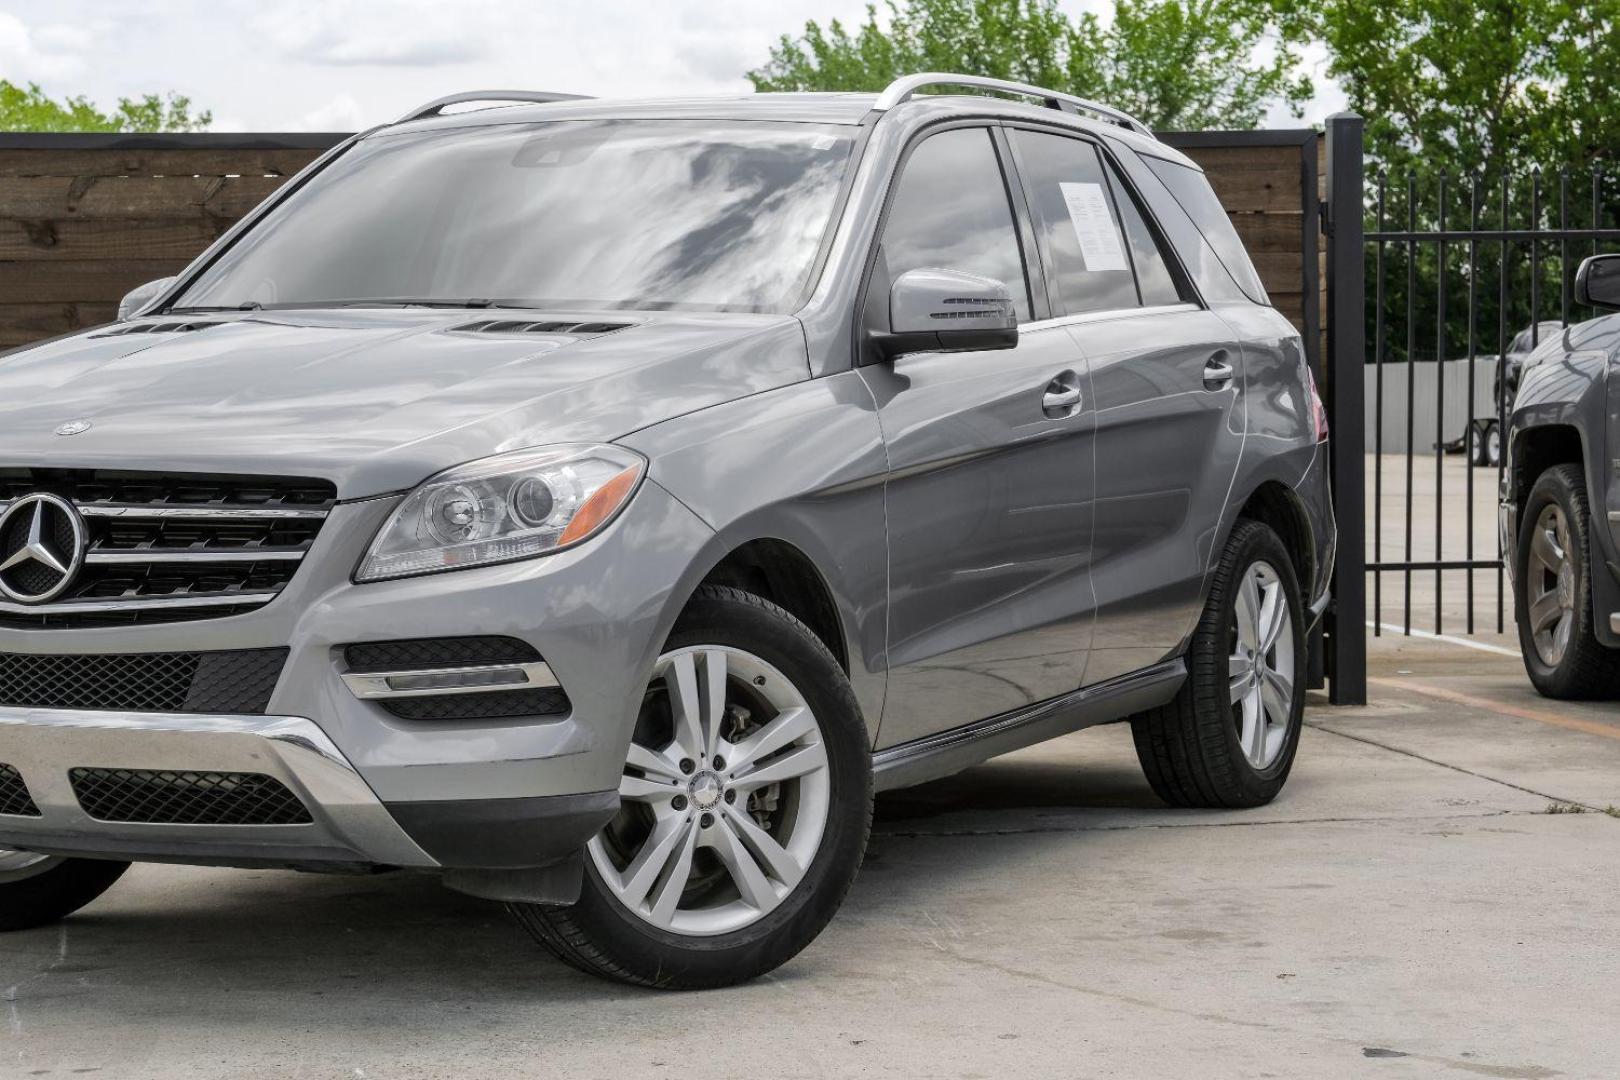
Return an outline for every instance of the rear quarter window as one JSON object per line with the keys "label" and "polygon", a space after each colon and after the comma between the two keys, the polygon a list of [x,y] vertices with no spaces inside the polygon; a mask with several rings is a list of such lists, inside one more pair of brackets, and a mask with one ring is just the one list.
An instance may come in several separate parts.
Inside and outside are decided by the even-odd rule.
{"label": "rear quarter window", "polygon": [[1171,161],[1149,157],[1143,159],[1191,219],[1227,270],[1249,298],[1261,304],[1270,303],[1266,292],[1228,215],[1202,172]]}

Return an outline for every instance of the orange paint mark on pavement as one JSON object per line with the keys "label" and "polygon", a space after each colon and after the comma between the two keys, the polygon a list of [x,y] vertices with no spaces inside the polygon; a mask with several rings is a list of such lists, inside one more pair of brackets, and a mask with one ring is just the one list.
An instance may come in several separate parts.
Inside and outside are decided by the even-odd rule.
{"label": "orange paint mark on pavement", "polygon": [[1410,680],[1379,677],[1370,677],[1367,682],[1393,690],[1415,692],[1431,697],[1495,713],[1607,738],[1620,740],[1620,727],[1599,722],[1516,705],[1508,704]]}

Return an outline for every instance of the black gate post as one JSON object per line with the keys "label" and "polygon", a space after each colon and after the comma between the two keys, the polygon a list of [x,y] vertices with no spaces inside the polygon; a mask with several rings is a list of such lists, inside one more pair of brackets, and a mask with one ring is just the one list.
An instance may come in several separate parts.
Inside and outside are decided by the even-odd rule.
{"label": "black gate post", "polygon": [[1326,195],[1323,227],[1328,237],[1327,275],[1328,337],[1327,343],[1328,403],[1332,441],[1332,483],[1338,531],[1338,546],[1327,626],[1330,702],[1339,705],[1361,705],[1366,703],[1365,486],[1365,308],[1363,118],[1350,112],[1332,115],[1326,122]]}

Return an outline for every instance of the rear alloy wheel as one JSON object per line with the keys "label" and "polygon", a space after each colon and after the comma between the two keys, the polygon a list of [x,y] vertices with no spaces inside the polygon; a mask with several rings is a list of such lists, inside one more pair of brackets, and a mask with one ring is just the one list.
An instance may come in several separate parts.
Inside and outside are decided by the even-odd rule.
{"label": "rear alloy wheel", "polygon": [[1305,678],[1303,607],[1290,556],[1273,530],[1261,523],[1241,518],[1232,531],[1212,578],[1208,599],[1187,651],[1188,678],[1172,702],[1131,718],[1138,758],[1155,793],[1172,806],[1212,808],[1254,807],[1269,802],[1280,791],[1290,771],[1302,725]]}
{"label": "rear alloy wheel", "polygon": [[1256,769],[1264,769],[1275,763],[1287,739],[1292,718],[1295,690],[1292,621],[1282,579],[1271,564],[1261,559],[1250,564],[1239,585],[1231,622],[1232,653],[1227,662],[1234,725],[1246,760]]}
{"label": "rear alloy wheel", "polygon": [[128,868],[129,863],[49,856],[0,848],[0,931],[18,931],[53,923],[75,912],[99,897],[117,881]]}
{"label": "rear alloy wheel", "polygon": [[1537,480],[1525,502],[1516,558],[1516,620],[1527,673],[1536,689],[1545,696],[1565,699],[1602,698],[1620,695],[1620,652],[1606,648],[1595,636],[1592,594],[1589,579],[1589,512],[1584,480],[1579,465],[1567,464],[1548,469]]}
{"label": "rear alloy wheel", "polygon": [[810,630],[776,605],[732,588],[704,587],[683,615],[654,668],[628,749],[616,817],[587,845],[582,896],[572,907],[512,905],[512,910],[537,939],[574,967],[618,981],[668,989],[701,989],[735,984],[768,972],[797,954],[817,936],[843,901],[863,855],[872,814],[870,737],[842,668]]}

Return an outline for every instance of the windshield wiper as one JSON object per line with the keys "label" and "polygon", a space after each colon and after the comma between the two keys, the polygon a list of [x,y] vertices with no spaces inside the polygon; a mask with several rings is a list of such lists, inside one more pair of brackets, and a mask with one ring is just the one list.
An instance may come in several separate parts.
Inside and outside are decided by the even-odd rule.
{"label": "windshield wiper", "polygon": [[478,309],[497,308],[515,306],[494,300],[481,298],[453,299],[423,298],[368,298],[364,299],[325,301],[313,306],[355,307],[422,307],[460,309]]}
{"label": "windshield wiper", "polygon": [[261,310],[263,306],[259,301],[248,301],[237,305],[172,307],[165,313],[172,314],[210,313],[239,311],[252,311]]}

